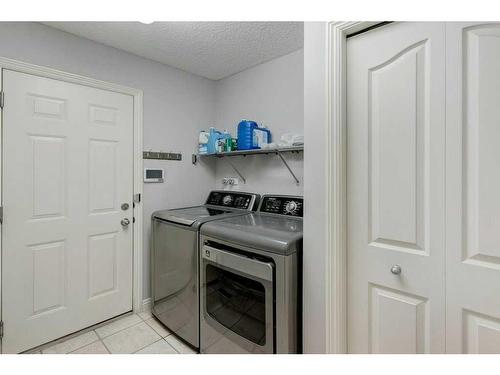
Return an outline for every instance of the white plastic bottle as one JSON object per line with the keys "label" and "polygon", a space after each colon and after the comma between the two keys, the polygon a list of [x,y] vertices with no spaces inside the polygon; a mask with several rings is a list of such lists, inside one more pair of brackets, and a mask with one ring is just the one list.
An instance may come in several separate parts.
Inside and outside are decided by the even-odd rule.
{"label": "white plastic bottle", "polygon": [[209,134],[207,131],[203,130],[201,130],[199,135],[198,152],[200,154],[204,154],[208,153],[208,148]]}

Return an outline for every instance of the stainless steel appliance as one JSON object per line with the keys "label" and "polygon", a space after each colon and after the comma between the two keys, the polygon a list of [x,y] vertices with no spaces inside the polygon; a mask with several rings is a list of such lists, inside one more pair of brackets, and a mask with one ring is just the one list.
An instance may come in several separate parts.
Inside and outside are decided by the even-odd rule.
{"label": "stainless steel appliance", "polygon": [[261,201],[258,212],[243,216],[229,218],[208,223],[202,226],[200,241],[201,246],[200,259],[200,352],[205,353],[298,353],[302,351],[302,225],[303,200],[301,197],[283,196],[264,196]]}
{"label": "stainless steel appliance", "polygon": [[211,191],[205,205],[153,212],[152,217],[152,253],[151,260],[152,312],[170,331],[195,348],[199,349],[199,229],[204,223],[215,220],[243,215],[254,209],[258,202],[260,195],[240,192]]}

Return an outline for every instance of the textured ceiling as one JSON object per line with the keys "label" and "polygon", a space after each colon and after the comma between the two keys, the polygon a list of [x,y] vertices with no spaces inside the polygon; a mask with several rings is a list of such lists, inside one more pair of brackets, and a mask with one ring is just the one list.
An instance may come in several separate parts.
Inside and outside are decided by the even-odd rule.
{"label": "textured ceiling", "polygon": [[137,22],[47,22],[46,25],[120,49],[159,62],[214,80],[218,80],[277,57],[287,54],[303,47],[303,22],[156,22],[152,24],[144,24]]}

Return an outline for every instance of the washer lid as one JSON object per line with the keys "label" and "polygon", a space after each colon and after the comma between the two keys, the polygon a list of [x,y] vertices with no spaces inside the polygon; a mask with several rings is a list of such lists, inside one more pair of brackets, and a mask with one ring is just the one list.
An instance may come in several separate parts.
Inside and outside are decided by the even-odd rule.
{"label": "washer lid", "polygon": [[160,219],[158,220],[173,222],[178,224],[190,226],[197,222],[203,222],[224,214],[230,214],[235,213],[235,211],[225,210],[208,206],[197,206],[193,207],[190,207],[178,209],[166,210],[158,211],[153,214],[153,218]]}
{"label": "washer lid", "polygon": [[303,228],[303,222],[301,218],[286,216],[279,216],[271,214],[265,214],[254,213],[246,215],[228,218],[214,221],[204,224],[201,228],[201,234],[236,244],[283,255],[288,255],[293,253],[302,248]]}

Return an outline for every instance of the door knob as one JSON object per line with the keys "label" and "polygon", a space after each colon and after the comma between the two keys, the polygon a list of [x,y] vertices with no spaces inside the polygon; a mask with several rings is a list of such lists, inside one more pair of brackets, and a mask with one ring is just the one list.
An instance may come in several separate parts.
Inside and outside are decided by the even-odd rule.
{"label": "door knob", "polygon": [[127,218],[125,218],[121,220],[121,224],[123,228],[124,226],[124,228],[128,226],[130,224],[130,220]]}
{"label": "door knob", "polygon": [[399,265],[393,265],[390,270],[392,274],[397,275],[401,274],[402,270],[401,266]]}

